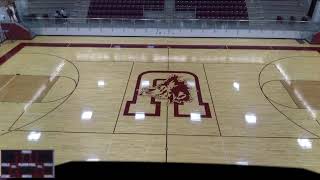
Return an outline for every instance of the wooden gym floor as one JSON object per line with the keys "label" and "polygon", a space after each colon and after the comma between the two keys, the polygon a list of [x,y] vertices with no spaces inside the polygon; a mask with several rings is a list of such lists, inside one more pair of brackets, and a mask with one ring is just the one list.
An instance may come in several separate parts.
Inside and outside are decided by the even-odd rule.
{"label": "wooden gym floor", "polygon": [[300,43],[294,40],[175,38],[62,37],[52,37],[40,36],[31,41],[4,42],[0,48],[0,149],[54,149],[56,164],[73,160],[180,162],[300,167],[320,172],[320,64],[319,47]]}

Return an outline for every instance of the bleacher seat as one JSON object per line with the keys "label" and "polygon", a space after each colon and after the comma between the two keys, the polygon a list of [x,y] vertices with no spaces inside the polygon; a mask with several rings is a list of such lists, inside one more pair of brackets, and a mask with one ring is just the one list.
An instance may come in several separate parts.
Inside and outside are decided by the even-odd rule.
{"label": "bleacher seat", "polygon": [[146,10],[159,11],[163,11],[164,9],[164,0],[91,0],[88,12],[88,18],[142,18],[143,16],[143,11]]}
{"label": "bleacher seat", "polygon": [[248,15],[247,8],[245,0],[175,0],[176,8],[175,6],[176,11],[195,11],[196,13],[196,18],[205,19],[222,19],[233,20],[248,19]]}

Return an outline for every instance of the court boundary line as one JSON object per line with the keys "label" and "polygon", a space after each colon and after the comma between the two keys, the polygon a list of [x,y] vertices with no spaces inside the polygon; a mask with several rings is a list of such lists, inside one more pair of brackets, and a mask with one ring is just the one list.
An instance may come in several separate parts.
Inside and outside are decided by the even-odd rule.
{"label": "court boundary line", "polygon": [[[64,96],[52,101],[47,101],[43,102],[33,103],[31,104],[42,104],[56,102],[62,100],[64,101],[54,108],[54,110],[58,108],[59,107],[64,104],[65,101],[62,99],[67,98],[69,98],[73,93],[76,89],[78,84],[78,82],[72,78],[71,78],[67,76],[57,76],[59,77],[63,77],[73,80],[75,84],[74,84],[75,86],[70,93]],[[11,132],[19,129],[19,128],[12,130],[13,126],[17,123],[24,114],[25,112],[25,110],[24,109],[11,125],[7,131],[8,133],[12,133]],[[40,120],[45,117],[44,115],[42,118],[41,116],[41,118],[37,120],[31,121],[33,123],[28,124],[27,126],[34,123],[35,122],[39,120]],[[8,103],[6,101],[2,101],[0,102],[4,102]],[[25,125],[24,123],[22,126],[21,124],[21,127]],[[4,134],[0,134],[1,137]],[[48,114],[52,113],[50,112],[51,113],[46,114],[46,117]],[[34,75],[29,75],[32,76]],[[5,129],[4,131],[6,131]]]}
{"label": "court boundary line", "polygon": [[[307,108],[299,108],[298,106],[296,107],[291,107],[287,105],[280,103],[269,97],[269,95],[266,95],[267,98],[271,101],[280,106],[282,106],[289,109],[300,110],[304,110]],[[270,83],[275,82],[280,82],[281,84],[282,79],[277,79],[273,80],[269,80],[263,83],[261,87],[262,90],[264,90],[264,87]],[[292,98],[289,94],[287,95],[291,98]],[[294,101],[293,103],[295,103]]]}
{"label": "court boundary line", "polygon": [[130,81],[134,66],[134,62],[132,62],[131,69],[130,73],[129,74],[126,86],[122,99],[119,110],[115,124],[113,131],[113,134],[115,134],[116,129],[118,121],[119,121],[119,117],[121,113],[123,104],[127,91],[128,86]]}
{"label": "court boundary line", "polygon": [[[270,65],[273,65],[275,62],[288,59],[290,58],[294,58],[311,57],[315,57],[313,56],[288,56],[290,57],[285,57],[271,61],[271,62],[264,64],[264,65],[260,71],[258,75],[258,83],[260,90],[260,91],[267,101],[281,114],[290,122],[297,127],[301,128],[303,130],[316,137],[320,138],[320,135],[317,134],[304,127],[300,124],[298,123],[283,112],[277,107],[273,103],[268,97],[265,93],[262,86],[261,78],[262,74],[266,68]],[[315,119],[318,125],[320,126],[320,122],[316,119]]]}
{"label": "court boundary line", "polygon": [[166,139],[165,142],[166,140],[165,147],[165,153],[166,157],[165,158],[165,162],[168,162],[168,144],[169,138],[168,140],[169,136],[168,138],[169,134],[168,136],[169,132],[168,134],[169,128],[169,111],[168,113],[169,109],[169,101],[167,101],[166,106],[167,106],[166,110],[167,108],[166,119],[166,132],[165,137],[166,135]]}
{"label": "court boundary line", "polygon": [[[235,135],[225,135],[221,136],[219,135],[211,135],[207,134],[199,135],[180,134],[168,133],[168,136],[178,136],[191,137],[189,136],[198,137],[208,137],[227,138],[239,138],[258,139],[303,139],[307,139],[320,140],[320,137],[304,137],[306,138],[301,137],[285,136],[255,136]],[[72,131],[64,131],[46,130],[41,130],[36,132],[47,133],[56,133],[75,134],[92,134],[111,135],[145,135],[162,136],[166,136],[166,134],[165,133],[161,134],[157,133],[122,133],[102,132],[92,132]],[[31,132],[35,130],[18,129],[17,130],[13,130],[10,132]]]}
{"label": "court boundary line", "polygon": [[[40,120],[45,117],[49,114],[54,111],[66,102],[71,96],[74,93],[78,86],[80,79],[80,73],[78,67],[71,61],[67,59],[56,55],[40,53],[29,53],[32,54],[36,54],[52,56],[62,59],[67,62],[71,64],[76,69],[78,77],[77,77],[78,79],[76,85],[70,94],[59,104],[54,108],[48,112],[38,118],[35,119],[16,128],[12,129],[8,129],[7,132],[0,134],[0,136],[10,133],[14,132],[15,131],[30,125]],[[25,112],[25,109],[20,116],[14,121],[14,125],[20,119]],[[1,57],[0,59],[0,66],[1,64]],[[11,128],[13,126],[12,124]]]}
{"label": "court boundary line", "polygon": [[[256,63],[258,62],[251,63],[247,62],[242,63],[236,62],[203,62],[179,62],[171,61],[168,63],[173,64],[206,64],[237,64],[242,65],[240,64],[249,65],[263,65],[266,63]],[[116,61],[112,60],[104,61],[88,61],[76,60],[71,62],[84,63],[132,63],[133,61]],[[167,64],[167,61],[161,62],[142,61],[134,61],[136,63],[141,63],[145,64],[149,63],[158,64]],[[319,56],[315,56],[313,57],[317,57]]]}
{"label": "court boundary line", "polygon": [[[168,160],[168,144],[169,138],[168,140],[169,136],[168,138],[169,126],[169,100],[167,100],[166,105],[166,132],[165,147],[165,161],[167,164]],[[170,52],[168,47],[167,50],[167,71],[170,71]]]}
{"label": "court boundary line", "polygon": [[[60,97],[57,99],[52,100],[48,101],[34,102],[31,104],[41,104],[56,102],[65,98],[70,95],[73,90],[76,87],[73,87],[69,94],[67,94],[64,96]],[[60,78],[62,78],[60,77],[71,80],[74,84],[75,85],[77,84],[76,80],[70,77],[66,76],[56,76]],[[20,102],[4,101],[0,101],[0,102],[5,103],[22,103]],[[24,75],[20,75],[23,76],[38,76],[36,75],[22,74]],[[0,93],[2,89],[1,88],[2,88],[4,87],[0,87],[0,89]],[[16,75],[11,75],[14,76],[16,77]],[[24,103],[26,102],[21,102]]]}
{"label": "court boundary line", "polygon": [[209,92],[212,104],[215,117],[217,124],[218,129],[219,131],[219,135],[222,136],[222,134],[220,126],[217,115],[213,99],[210,86],[208,79],[207,73],[205,67],[203,63],[202,65],[206,79]]}
{"label": "court boundary line", "polygon": [[256,46],[252,45],[248,46],[242,45],[182,45],[160,44],[110,44],[88,43],[51,43],[29,42],[21,42],[16,46],[1,57],[0,58],[0,65],[4,64],[8,60],[17,53],[25,47],[32,47],[36,46],[41,47],[64,47],[68,48],[73,47],[77,47],[100,48],[145,48],[156,49],[160,48],[177,49],[220,49],[243,50],[284,50],[307,51],[318,51],[320,54],[320,47],[316,47],[294,46]]}
{"label": "court boundary line", "polygon": [[[159,44],[155,45],[149,44],[108,44],[86,43],[46,43],[26,42],[22,42],[10,50],[0,57],[0,65],[2,65],[10,59],[25,47],[30,47],[34,46],[39,47],[77,47],[100,48],[151,48],[186,49],[221,49],[244,50],[284,50],[305,51],[316,51],[320,54],[320,47],[288,46],[255,46],[233,45],[170,45],[168,44],[164,45]],[[23,126],[6,132],[0,135],[0,136],[18,130],[26,126]],[[298,125],[301,128],[305,130],[310,133],[309,131]],[[311,133],[312,134],[320,138],[317,134]],[[280,112],[282,114],[286,117],[287,116]],[[232,64],[231,62],[226,64]],[[273,106],[275,105],[270,102]],[[297,125],[295,122],[292,123]],[[206,64],[205,62],[201,64]],[[269,64],[271,63],[267,63],[267,65]],[[261,75],[261,71],[259,75]],[[318,56],[313,56],[316,57]],[[261,85],[260,88],[261,90]],[[223,137],[225,136],[220,136]]]}

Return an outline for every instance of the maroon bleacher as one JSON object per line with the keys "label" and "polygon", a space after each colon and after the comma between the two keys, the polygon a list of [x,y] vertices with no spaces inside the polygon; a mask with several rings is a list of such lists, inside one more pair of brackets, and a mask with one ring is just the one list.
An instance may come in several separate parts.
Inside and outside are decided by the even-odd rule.
{"label": "maroon bleacher", "polygon": [[196,13],[196,18],[205,19],[220,19],[235,20],[248,19],[248,15],[247,8],[245,0],[175,0],[175,6],[176,11],[195,11]]}
{"label": "maroon bleacher", "polygon": [[88,18],[142,18],[143,16],[143,11],[145,10],[160,11],[164,10],[164,0],[91,0],[88,12]]}
{"label": "maroon bleacher", "polygon": [[16,23],[1,23],[1,27],[4,32],[5,35],[7,40],[32,40],[34,36],[34,35],[31,31],[20,24]]}

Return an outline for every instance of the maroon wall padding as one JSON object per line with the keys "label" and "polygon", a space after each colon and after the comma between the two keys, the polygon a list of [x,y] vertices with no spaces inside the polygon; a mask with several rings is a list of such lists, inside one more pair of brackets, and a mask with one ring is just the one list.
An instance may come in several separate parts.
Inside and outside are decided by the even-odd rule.
{"label": "maroon wall padding", "polygon": [[13,23],[1,23],[1,27],[5,34],[7,39],[10,40],[29,40],[33,39],[33,35],[32,34],[29,30],[25,28],[21,25]]}
{"label": "maroon wall padding", "polygon": [[314,44],[320,44],[320,32],[319,32],[315,34],[314,35],[311,42],[309,43]]}

